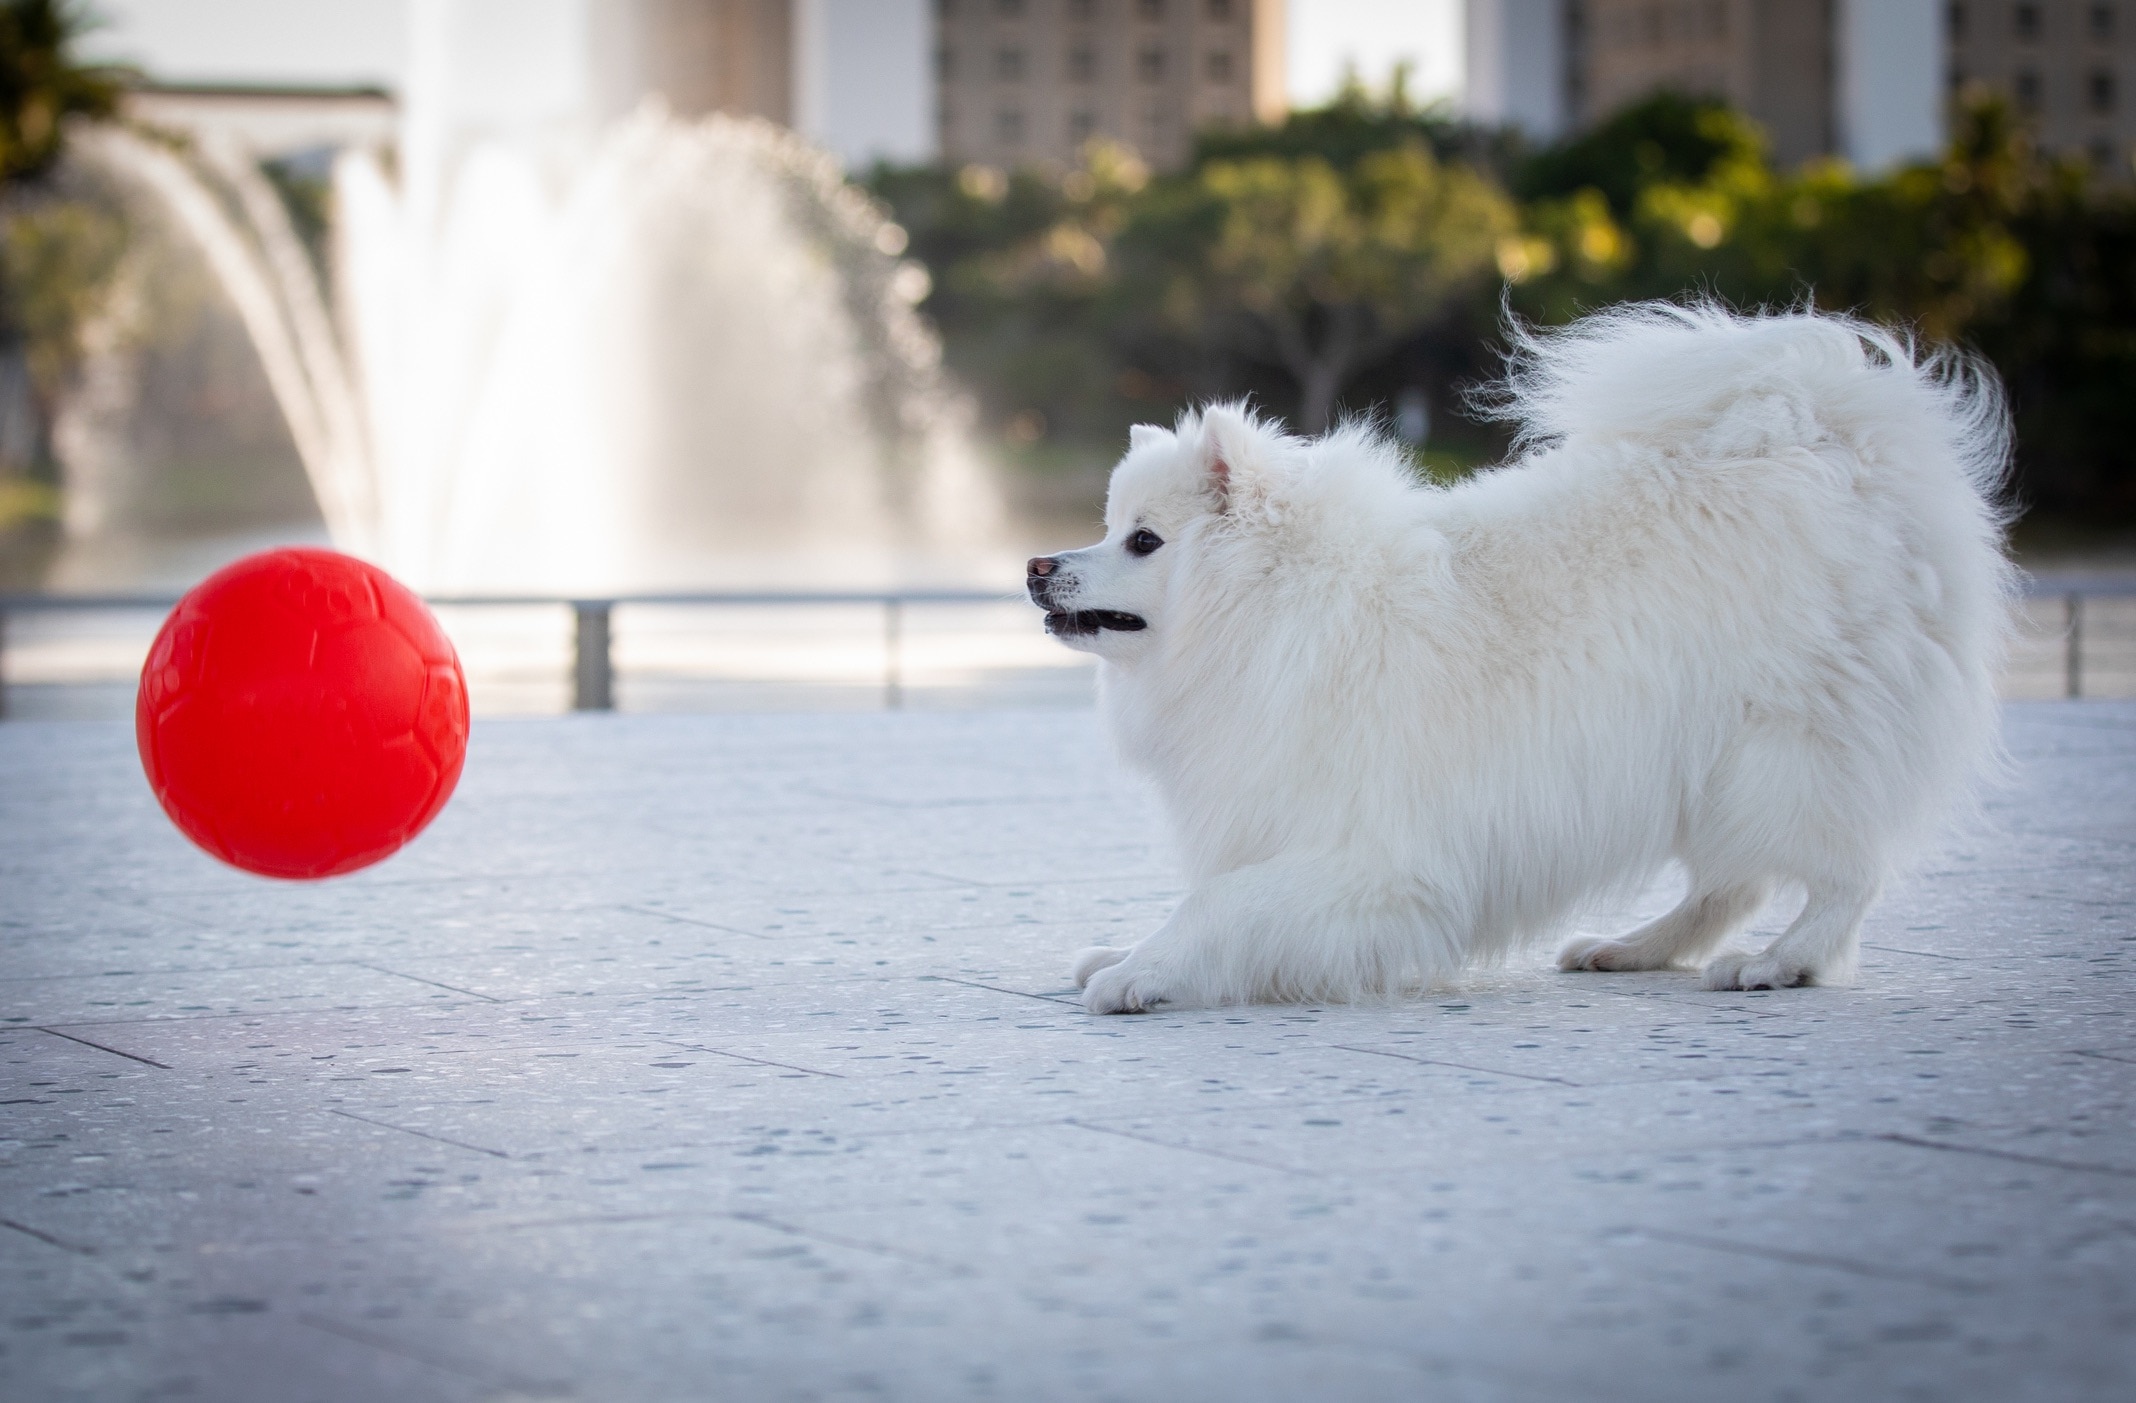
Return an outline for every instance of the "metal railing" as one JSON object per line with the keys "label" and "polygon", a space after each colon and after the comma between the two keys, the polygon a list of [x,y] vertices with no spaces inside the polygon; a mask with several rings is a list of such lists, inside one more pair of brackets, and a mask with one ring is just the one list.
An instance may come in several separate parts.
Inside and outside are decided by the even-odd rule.
{"label": "metal railing", "polygon": [[878,605],[883,611],[883,696],[885,709],[901,709],[904,699],[904,610],[912,604],[976,605],[1015,602],[1019,596],[987,591],[939,590],[886,592],[698,592],[625,595],[586,599],[479,597],[434,597],[427,602],[441,606],[566,604],[573,613],[573,710],[586,711],[614,710],[613,611],[618,605],[761,607]]}
{"label": "metal railing", "polygon": [[2027,577],[2025,593],[2031,599],[2061,598],[2064,611],[2064,697],[2079,700],[2083,695],[2083,647],[2086,598],[2136,596],[2136,577],[2116,575],[2051,574]]}
{"label": "metal railing", "polygon": [[[1020,596],[996,592],[965,590],[882,592],[858,591],[807,592],[779,591],[646,593],[590,598],[536,595],[434,596],[427,602],[443,607],[503,607],[562,606],[573,616],[572,709],[579,711],[606,711],[615,709],[614,610],[623,605],[738,607],[877,606],[882,610],[883,702],[886,709],[901,709],[905,700],[904,613],[908,605],[1007,604]],[[2136,596],[2136,576],[2055,574],[2028,578],[2025,594],[2033,600],[2059,598],[2064,608],[2064,695],[2074,700],[2083,696],[2083,646],[2086,598]],[[179,598],[170,594],[37,594],[0,595],[0,719],[6,716],[5,661],[9,616],[28,613],[128,610],[169,611]]]}
{"label": "metal railing", "polygon": [[[886,710],[902,709],[906,691],[904,659],[905,611],[910,605],[978,605],[1016,602],[1020,596],[991,591],[929,590],[921,591],[748,591],[652,593],[589,598],[536,595],[431,596],[425,602],[440,607],[507,607],[558,606],[570,609],[573,621],[571,681],[573,711],[606,711],[615,709],[614,610],[623,605],[737,607],[878,606],[882,611],[882,699]],[[5,660],[9,617],[14,614],[129,610],[166,612],[177,605],[179,595],[113,592],[109,594],[0,594],[0,719],[6,716]]]}

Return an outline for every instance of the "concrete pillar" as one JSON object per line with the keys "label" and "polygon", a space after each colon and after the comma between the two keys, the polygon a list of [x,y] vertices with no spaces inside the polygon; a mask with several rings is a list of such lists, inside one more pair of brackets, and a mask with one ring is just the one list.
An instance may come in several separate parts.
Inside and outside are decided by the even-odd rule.
{"label": "concrete pillar", "polygon": [[934,66],[935,25],[933,0],[793,0],[794,128],[841,158],[849,168],[860,169],[880,158],[907,164],[931,160],[938,150]]}
{"label": "concrete pillar", "polygon": [[1934,156],[1945,141],[1943,78],[1946,59],[1943,0],[1837,0],[1834,37],[1836,127],[1840,152],[1866,173]]}
{"label": "concrete pillar", "polygon": [[1566,33],[1563,0],[1466,0],[1464,13],[1466,72],[1464,110],[1477,122],[1516,126],[1535,141],[1550,141],[1563,133],[1577,114],[1568,111]]}

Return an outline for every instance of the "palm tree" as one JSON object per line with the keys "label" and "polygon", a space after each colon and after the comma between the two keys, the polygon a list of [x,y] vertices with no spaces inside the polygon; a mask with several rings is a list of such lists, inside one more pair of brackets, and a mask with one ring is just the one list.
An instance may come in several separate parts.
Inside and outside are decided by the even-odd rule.
{"label": "palm tree", "polygon": [[[76,63],[68,50],[91,20],[72,0],[0,0],[0,536],[18,519],[34,520],[53,511],[58,497],[49,436],[57,387],[73,360],[83,309],[115,261],[114,224],[52,190],[46,177],[61,157],[67,118],[107,118],[117,107],[126,74],[117,69]],[[94,238],[66,237],[86,226]]]}
{"label": "palm tree", "polygon": [[122,73],[109,67],[76,65],[68,52],[72,42],[91,24],[85,13],[69,0],[0,0],[0,185],[37,177],[51,168],[61,153],[64,119],[70,116],[106,117],[115,110],[122,88]]}

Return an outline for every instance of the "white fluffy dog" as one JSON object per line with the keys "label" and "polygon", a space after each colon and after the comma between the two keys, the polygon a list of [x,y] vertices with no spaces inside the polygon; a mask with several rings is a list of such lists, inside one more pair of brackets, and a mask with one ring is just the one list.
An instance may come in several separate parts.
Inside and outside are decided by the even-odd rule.
{"label": "white fluffy dog", "polygon": [[1670,913],[1619,939],[1577,939],[1562,951],[1564,970],[1654,970],[1708,955],[1784,884],[1807,893],[1799,917],[1764,951],[1713,953],[1703,972],[1707,989],[1777,988],[1849,979],[1864,914],[1889,876],[1935,831],[1998,752],[1995,685],[2013,589],[1996,499],[2007,459],[2006,420],[1994,381],[1965,360],[1916,357],[1906,342],[1858,321],[1808,313],[1756,316],[1652,305],[1605,313],[1549,337],[1519,334],[1503,408],[1522,423],[1519,461],[1445,489],[1418,480],[1400,450],[1364,426],[1301,442],[1230,406],[1185,416],[1173,432],[1139,425],[1111,480],[1104,542],[1031,562],[1029,590],[1063,643],[1098,655],[1101,708],[1125,757],[1156,781],[1193,886],[1170,920],[1132,948],[1084,950],[1073,966],[1090,1010],[1394,996],[1558,931],[1588,901],[1651,879],[1673,858],[1689,873],[1688,895]]}

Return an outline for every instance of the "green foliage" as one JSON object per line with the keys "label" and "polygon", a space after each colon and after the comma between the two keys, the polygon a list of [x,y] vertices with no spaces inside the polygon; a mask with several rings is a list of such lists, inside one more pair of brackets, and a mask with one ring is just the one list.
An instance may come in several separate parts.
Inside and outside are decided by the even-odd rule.
{"label": "green foliage", "polygon": [[70,43],[88,24],[81,10],[67,0],[0,0],[0,184],[38,176],[50,169],[61,152],[64,119],[71,116],[105,117],[115,110],[125,76],[116,69],[76,65],[67,54]]}
{"label": "green foliage", "polygon": [[1420,141],[1361,154],[1345,169],[1314,155],[1212,161],[1165,186],[1136,210],[1121,238],[1130,276],[1144,293],[1135,302],[1153,311],[1160,327],[1216,353],[1280,366],[1299,386],[1297,421],[1310,432],[1331,423],[1337,398],[1350,375],[1431,326],[1490,269],[1498,241],[1514,228],[1513,206],[1493,184],[1463,165],[1443,163]]}
{"label": "green foliage", "polygon": [[[952,362],[1005,424],[1111,445],[1130,419],[1166,419],[1188,400],[1249,393],[1308,429],[1325,423],[1338,404],[1375,405],[1418,385],[1451,410],[1460,382],[1488,375],[1500,304],[1547,326],[1626,298],[1714,296],[1741,307],[1813,304],[1908,326],[1926,341],[1965,344],[1989,356],[2012,390],[2022,496],[2053,512],[2136,520],[2136,194],[2036,153],[2023,126],[1993,103],[1967,109],[1943,157],[1869,179],[1833,160],[1775,170],[1756,126],[1721,105],[1661,93],[1560,146],[1539,150],[1354,92],[1278,126],[1205,135],[1188,170],[1153,180],[1116,148],[1093,148],[1086,167],[1057,178],[1030,172],[879,171],[875,182],[937,274],[927,309],[942,328]],[[1433,445],[1467,461],[1490,452],[1489,432],[1440,413]]]}
{"label": "green foliage", "polygon": [[98,306],[125,249],[127,234],[124,222],[109,206],[81,199],[54,199],[35,202],[0,217],[0,288],[4,288],[6,320],[24,345],[33,383],[41,387],[58,387],[70,377],[81,358],[81,330]]}
{"label": "green foliage", "polygon": [[[115,214],[50,189],[49,175],[62,153],[64,123],[71,117],[106,117],[116,108],[122,75],[113,70],[77,65],[69,58],[69,44],[87,24],[81,12],[66,0],[0,0],[0,357],[19,360],[27,372],[35,446],[27,463],[0,463],[0,525],[56,513],[48,439],[56,398],[81,358],[81,329],[114,271],[124,244],[124,229]],[[23,472],[46,480],[25,480]]]}
{"label": "green foliage", "polygon": [[1521,286],[1515,304],[1545,320],[1560,320],[1581,300],[1679,296],[1703,287],[1741,304],[1788,304],[1813,291],[1819,305],[1855,309],[1873,317],[1914,323],[1930,340],[1961,338],[1983,313],[2003,304],[2028,275],[2029,256],[2013,223],[2058,181],[2081,195],[2069,172],[2048,172],[2024,152],[1996,109],[1969,113],[1964,132],[1946,160],[1866,182],[1838,163],[1816,162],[1794,173],[1778,173],[1760,159],[1724,158],[1698,180],[1656,179],[1639,188],[1623,212],[1591,186],[1563,198],[1533,201],[1527,208],[1527,232],[1538,242],[1509,274]]}
{"label": "green foliage", "polygon": [[912,234],[911,250],[936,271],[926,311],[942,329],[951,366],[977,387],[1000,423],[1100,441],[1115,439],[1129,421],[1165,418],[1189,399],[1252,392],[1306,424],[1326,424],[1346,379],[1490,288],[1495,244],[1515,229],[1514,209],[1495,183],[1467,162],[1440,158],[1439,147],[1458,146],[1444,117],[1371,107],[1353,93],[1323,112],[1298,114],[1286,128],[1204,137],[1196,165],[1157,180],[1121,148],[1093,142],[1079,167],[1056,178],[1029,171],[877,168],[870,183]]}
{"label": "green foliage", "polygon": [[1407,71],[1397,70],[1393,90],[1384,101],[1377,100],[1352,78],[1328,107],[1294,112],[1281,124],[1210,128],[1197,137],[1191,166],[1265,158],[1288,160],[1315,158],[1345,172],[1373,153],[1415,146],[1427,147],[1442,160],[1458,160],[1495,169],[1510,162],[1518,146],[1508,135],[1459,123],[1441,104],[1416,109],[1406,98]]}
{"label": "green foliage", "polygon": [[993,417],[1025,442],[1044,436],[1102,442],[1150,410],[1132,406],[1141,383],[1131,376],[1113,308],[1111,245],[1124,219],[1124,210],[1149,184],[1149,171],[1124,148],[1093,142],[1079,168],[1060,177],[971,166],[960,169],[878,167],[870,184],[910,232],[909,252],[926,262],[934,274],[924,309],[943,331],[947,362],[966,382],[978,387]]}
{"label": "green foliage", "polygon": [[0,536],[27,523],[55,521],[60,511],[59,493],[51,484],[20,477],[0,476]]}
{"label": "green foliage", "polygon": [[1807,303],[1908,326],[1927,342],[1966,344],[1986,354],[2007,380],[2017,421],[2020,487],[2025,500],[2052,510],[2136,517],[2136,480],[2126,448],[2136,424],[2136,199],[2126,187],[2099,186],[2082,167],[2043,160],[2007,109],[1989,102],[1962,112],[1944,157],[1866,180],[1838,162],[1814,162],[1795,172],[1778,172],[1739,143],[1692,179],[1660,175],[1638,187],[1621,211],[1595,186],[1526,205],[1521,239],[1501,259],[1517,312],[1547,325],[1622,299],[1712,294],[1741,307]]}
{"label": "green foliage", "polygon": [[1532,155],[1516,167],[1511,184],[1522,200],[1556,200],[1589,189],[1599,192],[1615,217],[1628,215],[1645,189],[1656,184],[1699,184],[1713,179],[1724,166],[1755,166],[1764,163],[1764,140],[1756,126],[1721,102],[1664,92],[1625,108],[1587,132]]}

